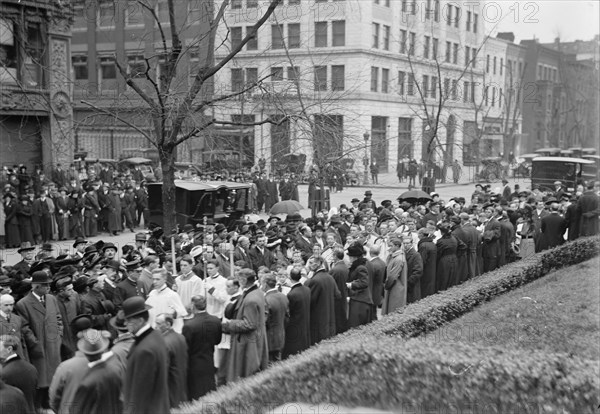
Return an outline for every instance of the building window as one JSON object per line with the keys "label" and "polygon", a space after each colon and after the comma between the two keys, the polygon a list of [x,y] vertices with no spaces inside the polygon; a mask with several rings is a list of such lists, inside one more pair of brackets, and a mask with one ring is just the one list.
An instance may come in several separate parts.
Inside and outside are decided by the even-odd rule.
{"label": "building window", "polygon": [[437,60],[438,54],[438,50],[439,40],[435,38],[433,38],[432,43],[432,59],[433,59]]}
{"label": "building window", "polygon": [[382,93],[389,93],[389,69],[387,69],[383,68],[382,71],[381,90]]}
{"label": "building window", "polygon": [[297,86],[298,84],[300,69],[297,65],[293,67],[288,67],[287,70],[287,78],[288,80],[294,82]]}
{"label": "building window", "polygon": [[494,107],[495,107],[496,93],[496,88],[494,87],[490,88],[492,89],[491,106]]}
{"label": "building window", "polygon": [[493,57],[493,72],[494,76],[496,74],[497,66],[497,58],[495,57]]}
{"label": "building window", "polygon": [[455,11],[456,11],[455,15],[454,24],[455,28],[459,28],[459,24],[461,12],[461,8],[457,6],[455,6]]}
{"label": "building window", "polygon": [[430,38],[429,36],[425,36],[423,53],[423,57],[426,59],[429,59],[430,45]]}
{"label": "building window", "polygon": [[458,64],[458,53],[459,45],[456,43],[454,43],[453,46],[453,64]]}
{"label": "building window", "polygon": [[75,80],[87,80],[88,76],[87,57],[85,56],[73,56],[72,61],[74,76]]}
{"label": "building window", "polygon": [[401,11],[403,12],[407,12],[407,1],[409,0],[402,0],[401,5]]}
{"label": "building window", "polygon": [[127,8],[125,12],[125,24],[127,27],[140,26],[144,26],[144,21],[143,8],[138,2],[129,0],[127,4]]}
{"label": "building window", "polygon": [[432,98],[436,99],[437,97],[438,82],[438,78],[433,76],[431,78],[431,85],[430,94]]}
{"label": "building window", "polygon": [[465,103],[469,101],[469,94],[470,86],[470,82],[466,81],[464,81],[463,99]]}
{"label": "building window", "polygon": [[415,81],[414,74],[410,73],[408,75],[406,90],[407,90],[407,95],[412,96],[414,95],[414,91]]}
{"label": "building window", "polygon": [[375,67],[371,67],[371,91],[373,92],[377,92],[378,90],[378,82],[379,68]]}
{"label": "building window", "polygon": [[379,48],[380,25],[377,23],[373,23],[372,26],[372,34],[373,38],[372,47],[375,48]]}
{"label": "building window", "polygon": [[231,48],[233,49],[238,48],[242,41],[242,27],[231,27],[230,29],[231,41]]}
{"label": "building window", "polygon": [[246,76],[245,83],[247,87],[258,83],[258,69],[256,68],[246,68],[245,71]]}
{"label": "building window", "polygon": [[465,48],[465,67],[468,67],[470,63],[470,48],[471,47],[467,46]]}
{"label": "building window", "polygon": [[427,75],[423,75],[422,78],[422,84],[421,86],[423,98],[428,98],[429,94],[428,90],[429,88],[429,76]]}
{"label": "building window", "polygon": [[410,56],[414,56],[415,52],[416,33],[412,32],[410,32],[409,37],[409,48],[408,52]]}
{"label": "building window", "polygon": [[137,55],[133,56],[128,56],[128,71],[129,75],[133,78],[145,78],[145,74],[147,67],[146,61],[142,55]]}
{"label": "building window", "polygon": [[502,75],[503,75],[503,69],[504,63],[503,58],[500,58],[499,74]]}
{"label": "building window", "polygon": [[331,83],[332,83],[331,87],[333,91],[343,91],[345,88],[345,65],[332,65],[331,68]]}
{"label": "building window", "polygon": [[231,3],[231,8],[234,9],[241,9],[242,7],[242,0],[232,0]]}
{"label": "building window", "polygon": [[474,14],[473,27],[473,33],[477,33],[478,31],[478,14]]}
{"label": "building window", "polygon": [[417,0],[412,0],[411,7],[411,13],[412,15],[416,15],[417,11]]}
{"label": "building window", "polygon": [[398,118],[398,159],[407,158],[412,158],[412,118]]}
{"label": "building window", "polygon": [[113,58],[108,57],[100,58],[100,71],[101,79],[103,80],[116,79],[116,66]]}
{"label": "building window", "polygon": [[451,97],[452,100],[457,100],[458,92],[458,81],[456,80],[452,80]]}
{"label": "building window", "polygon": [[452,18],[452,12],[453,6],[450,4],[448,4],[447,7],[447,11],[445,19],[448,26],[451,26]]}
{"label": "building window", "polygon": [[288,24],[288,46],[290,49],[295,48],[300,48],[300,25],[299,23],[296,23],[292,24]]}
{"label": "building window", "polygon": [[[88,9],[81,5],[73,7],[74,18],[73,27],[73,31],[82,31],[87,29],[88,18],[87,17],[87,10]],[[127,18],[127,12],[126,14],[126,20]]]}
{"label": "building window", "polygon": [[449,99],[450,95],[450,80],[449,78],[445,78],[444,81],[444,87],[443,98],[448,99]]}
{"label": "building window", "polygon": [[336,47],[345,46],[345,20],[339,21],[332,21],[332,46]]}
{"label": "building window", "polygon": [[235,93],[237,92],[241,92],[243,90],[244,86],[244,73],[242,68],[233,68],[230,70],[231,76],[231,91]]}
{"label": "building window", "polygon": [[476,91],[476,84],[477,83],[473,82],[471,84],[470,98],[471,102],[475,103]]}
{"label": "building window", "polygon": [[503,92],[502,88],[499,88],[498,105],[499,108],[503,107],[502,106],[502,102]]}
{"label": "building window", "polygon": [[399,71],[398,74],[398,91],[399,95],[403,96],[405,92],[405,87],[406,73],[402,71]]}
{"label": "building window", "polygon": [[328,42],[327,35],[328,29],[327,22],[315,22],[315,47],[327,47]]}
{"label": "building window", "polygon": [[451,61],[451,56],[452,50],[451,42],[447,41],[446,41],[445,60],[445,62],[450,63]]}
{"label": "building window", "polygon": [[99,4],[98,15],[98,26],[101,28],[110,28],[114,27],[115,21],[115,4],[112,2],[102,2]]}
{"label": "building window", "polygon": [[159,1],[157,5],[157,11],[158,21],[161,23],[170,24],[169,10],[167,1]]}
{"label": "building window", "polygon": [[477,56],[477,49],[475,48],[471,48],[471,64],[473,68],[476,68]]}
{"label": "building window", "polygon": [[246,5],[247,8],[254,8],[258,7],[258,0],[247,0]]}
{"label": "building window", "polygon": [[489,106],[489,86],[486,86],[484,90],[484,98],[485,106]]}
{"label": "building window", "polygon": [[439,22],[440,16],[440,2],[439,0],[435,0],[434,5],[434,20],[435,22]]}
{"label": "building window", "polygon": [[472,22],[471,21],[472,17],[472,13],[469,11],[467,12],[466,27],[466,31],[470,31],[471,30],[471,26]]}
{"label": "building window", "polygon": [[314,76],[315,90],[318,91],[326,91],[327,89],[327,66],[315,66],[314,69]]}
{"label": "building window", "polygon": [[489,75],[490,69],[490,55],[488,54],[486,58],[486,73],[488,73]]}
{"label": "building window", "polygon": [[390,35],[390,26],[384,25],[383,28],[383,49],[387,51],[389,51]]}
{"label": "building window", "polygon": [[400,52],[401,54],[405,54],[406,52],[407,32],[406,30],[401,29],[400,32]]}
{"label": "building window", "polygon": [[283,67],[271,67],[270,71],[271,77],[271,81],[283,81],[283,73],[284,75]]}
{"label": "building window", "polygon": [[[255,35],[250,38],[246,44],[246,49],[249,50],[257,50],[258,48],[258,37],[256,32]],[[247,25],[246,30],[246,36],[248,36],[252,29],[252,27]]]}
{"label": "building window", "polygon": [[271,25],[271,31],[272,49],[283,49],[284,47],[283,30],[283,24],[273,24],[275,25]]}

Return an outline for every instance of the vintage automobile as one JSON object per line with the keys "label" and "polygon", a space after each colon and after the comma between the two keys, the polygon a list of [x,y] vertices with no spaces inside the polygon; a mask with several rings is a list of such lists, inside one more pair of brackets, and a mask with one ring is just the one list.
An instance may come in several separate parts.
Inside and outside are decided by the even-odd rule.
{"label": "vintage automobile", "polygon": [[537,186],[542,191],[553,191],[554,187],[553,183],[556,181],[561,181],[568,191],[573,192],[576,188],[577,184],[582,183],[586,178],[591,179],[584,174],[584,166],[593,165],[594,161],[581,158],[540,156],[532,159],[532,168],[531,177],[532,187]]}
{"label": "vintage automobile", "polygon": [[122,159],[118,164],[121,171],[128,169],[132,169],[137,165],[147,180],[150,177],[154,177],[153,161],[149,159],[140,157],[131,157],[133,158]]}
{"label": "vintage automobile", "polygon": [[[177,223],[181,228],[186,224],[202,224],[205,216],[212,219],[215,223],[220,222],[227,224],[241,218],[251,212],[250,197],[251,184],[232,182],[200,182],[185,180],[175,180],[176,190],[175,200],[176,204]],[[151,183],[147,185],[149,202],[150,221],[160,226],[163,225],[162,183]]]}
{"label": "vintage automobile", "polygon": [[506,176],[506,169],[503,161],[501,157],[490,157],[488,158],[484,158],[481,162],[483,166],[479,174],[476,175],[476,180],[479,181],[494,182]]}

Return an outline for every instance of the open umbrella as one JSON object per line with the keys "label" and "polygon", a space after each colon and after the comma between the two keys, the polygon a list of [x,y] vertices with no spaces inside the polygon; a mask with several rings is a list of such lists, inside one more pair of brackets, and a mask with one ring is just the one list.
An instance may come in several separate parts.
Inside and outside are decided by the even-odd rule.
{"label": "open umbrella", "polygon": [[277,203],[272,206],[269,213],[273,215],[280,214],[292,214],[304,209],[304,208],[298,201],[292,200],[285,200]]}
{"label": "open umbrella", "polygon": [[398,197],[398,200],[402,201],[415,202],[424,202],[428,201],[432,199],[429,194],[423,191],[419,190],[411,190],[403,193]]}

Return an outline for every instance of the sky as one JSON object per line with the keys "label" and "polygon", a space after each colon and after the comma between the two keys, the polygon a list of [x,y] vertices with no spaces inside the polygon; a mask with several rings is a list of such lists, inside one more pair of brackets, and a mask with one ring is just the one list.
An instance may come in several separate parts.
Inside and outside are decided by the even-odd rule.
{"label": "sky", "polygon": [[544,0],[540,1],[514,0],[491,0],[487,2],[483,12],[487,31],[493,29],[493,33],[514,31],[517,44],[522,40],[536,37],[543,43],[553,42],[556,37],[560,37],[561,41],[590,40],[600,32],[600,0],[589,1],[585,0]]}

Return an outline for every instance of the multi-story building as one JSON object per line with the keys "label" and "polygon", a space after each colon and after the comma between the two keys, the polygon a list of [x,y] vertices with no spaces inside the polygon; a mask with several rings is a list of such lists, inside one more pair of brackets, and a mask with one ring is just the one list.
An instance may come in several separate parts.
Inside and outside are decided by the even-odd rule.
{"label": "multi-story building", "polygon": [[[119,159],[124,149],[153,147],[144,134],[154,139],[155,134],[148,104],[127,84],[118,67],[124,70],[150,99],[159,102],[157,91],[164,80],[167,72],[165,51],[171,51],[172,41],[168,2],[164,0],[141,2],[133,0],[76,0],[74,4],[74,19],[72,45],[72,65],[74,82],[75,112],[75,140],[78,150],[86,151],[89,158]],[[173,1],[176,30],[179,34],[182,45],[175,71],[175,77],[168,92],[164,96],[166,109],[174,107],[190,88],[199,67],[208,63],[207,42],[212,3],[199,0],[179,1]],[[203,150],[205,141],[202,137],[187,142],[178,148],[179,160],[190,161]],[[205,98],[212,95],[211,81],[207,85],[200,93],[200,97]],[[201,119],[203,114],[199,113],[190,117]]]}
{"label": "multi-story building", "polygon": [[69,57],[71,32],[71,16],[68,1],[32,0],[1,0],[0,5],[0,162],[4,167],[23,164],[31,171],[36,164],[48,168],[58,163],[68,163],[73,158],[72,101]]}
{"label": "multi-story building", "polygon": [[[475,103],[482,98],[484,23],[477,4],[433,0],[419,1],[361,0],[331,1],[310,1],[284,0],[269,20],[216,78],[216,94],[242,91],[245,85],[259,83],[259,87],[250,92],[239,102],[217,109],[218,116],[232,120],[243,119],[260,124],[254,128],[254,146],[256,155],[272,162],[274,169],[282,155],[290,152],[305,153],[310,161],[350,157],[360,165],[362,159],[377,162],[381,171],[394,171],[398,160],[405,155],[418,160],[430,158],[463,161],[463,152],[469,152],[463,145],[463,122],[474,119]],[[219,27],[217,44],[236,46],[267,8],[269,1],[237,0],[225,14],[226,24]],[[225,56],[229,49],[225,47],[216,50],[215,59]],[[274,124],[261,124],[270,119]],[[285,122],[276,122],[286,116]]]}

